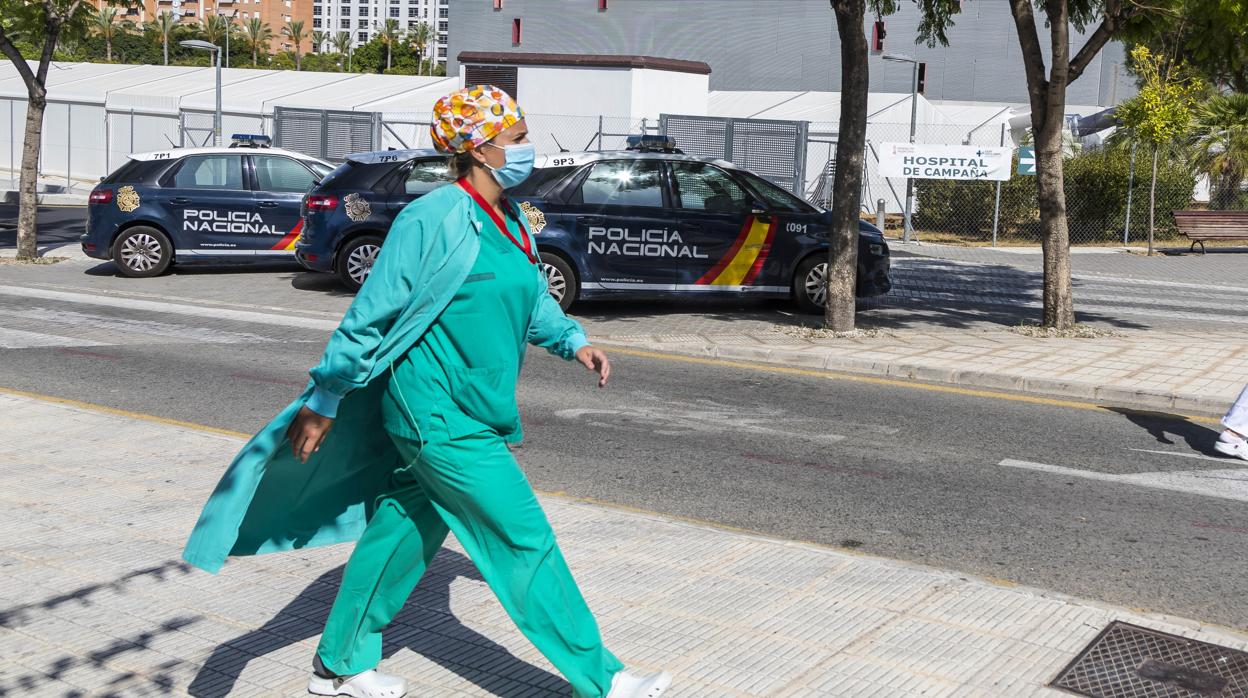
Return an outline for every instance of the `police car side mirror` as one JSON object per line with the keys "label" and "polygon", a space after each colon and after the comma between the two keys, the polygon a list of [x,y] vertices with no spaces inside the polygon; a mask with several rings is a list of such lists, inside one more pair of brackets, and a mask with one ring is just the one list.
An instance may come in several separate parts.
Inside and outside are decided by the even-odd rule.
{"label": "police car side mirror", "polygon": [[751,206],[750,214],[761,219],[768,219],[771,215],[771,211],[767,209],[767,207],[758,202],[753,202]]}

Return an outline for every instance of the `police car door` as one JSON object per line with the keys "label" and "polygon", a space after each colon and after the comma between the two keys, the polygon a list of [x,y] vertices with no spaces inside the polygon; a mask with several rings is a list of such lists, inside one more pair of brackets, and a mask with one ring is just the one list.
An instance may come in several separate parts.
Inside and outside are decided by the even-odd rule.
{"label": "police car door", "polygon": [[669,291],[673,289],[676,265],[683,246],[677,239],[671,206],[664,182],[662,161],[655,159],[627,159],[597,162],[593,165],[569,201],[575,219],[577,244],[581,246],[588,274],[581,284],[584,288],[641,291]]}
{"label": "police car door", "polygon": [[293,256],[294,246],[302,227],[300,208],[303,196],[324,173],[313,172],[310,165],[291,157],[275,154],[251,153],[250,158],[254,179],[254,218],[258,229],[249,241],[258,256]]}
{"label": "police car door", "polygon": [[674,194],[679,206],[679,230],[686,243],[697,248],[702,255],[683,266],[678,282],[683,290],[698,291],[725,290],[741,290],[752,288],[769,251],[774,226],[770,217],[752,214],[753,197],[722,169],[708,163],[690,162],[671,162]]}
{"label": "police car door", "polygon": [[180,257],[218,256],[254,256],[252,237],[248,232],[253,212],[252,198],[244,177],[242,152],[190,155],[185,157],[162,179],[159,199],[168,212],[175,249]]}

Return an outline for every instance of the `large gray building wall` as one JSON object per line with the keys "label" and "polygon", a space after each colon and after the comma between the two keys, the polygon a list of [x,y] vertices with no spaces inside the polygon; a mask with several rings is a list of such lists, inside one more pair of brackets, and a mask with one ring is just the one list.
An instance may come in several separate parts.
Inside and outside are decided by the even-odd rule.
{"label": "large gray building wall", "polygon": [[[493,10],[493,0],[451,0],[448,72],[457,71],[460,51],[614,54],[632,54],[704,61],[712,67],[711,90],[765,90],[840,91],[839,47],[834,17],[827,0],[608,0],[608,9],[600,13],[597,0],[503,0],[502,10]],[[1021,54],[1007,0],[967,0],[949,35],[949,47],[915,45],[919,14],[913,3],[903,0],[900,12],[885,18],[888,30],[885,51],[915,55],[927,64],[926,96],[930,99],[1027,103],[1028,99]],[[1131,96],[1136,90],[1125,69],[1123,46],[1111,42],[1068,91],[1068,104],[1107,105]],[[870,91],[908,93],[911,88],[911,65],[870,57]],[[522,44],[512,45],[512,21],[522,19]],[[1072,27],[1072,56],[1085,41]],[[871,17],[863,29],[870,35]]]}

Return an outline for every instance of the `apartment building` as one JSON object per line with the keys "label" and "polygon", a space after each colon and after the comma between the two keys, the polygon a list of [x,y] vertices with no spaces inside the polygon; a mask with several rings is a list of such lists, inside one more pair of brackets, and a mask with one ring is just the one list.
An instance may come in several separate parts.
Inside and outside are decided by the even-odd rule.
{"label": "apartment building", "polygon": [[332,36],[340,32],[349,32],[354,47],[371,40],[387,20],[395,20],[402,31],[414,30],[422,21],[432,28],[434,40],[428,50],[438,62],[445,64],[447,57],[447,39],[449,31],[449,0],[312,0],[311,29],[323,31]]}
{"label": "apartment building", "polygon": [[[304,21],[304,35],[309,37],[302,42],[301,51],[306,53],[312,51],[311,33],[314,28],[314,0],[143,0],[143,4],[119,9],[118,17],[139,24],[154,20],[161,12],[172,12],[182,24],[199,24],[207,15],[218,14],[231,19],[237,26],[236,37],[242,37],[242,27],[253,18],[259,18],[268,24],[273,34],[269,47],[270,53],[293,50],[293,42],[282,34],[282,28],[292,21]],[[106,0],[96,0],[99,6],[106,4]]]}

